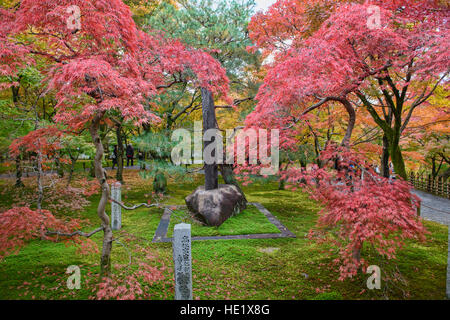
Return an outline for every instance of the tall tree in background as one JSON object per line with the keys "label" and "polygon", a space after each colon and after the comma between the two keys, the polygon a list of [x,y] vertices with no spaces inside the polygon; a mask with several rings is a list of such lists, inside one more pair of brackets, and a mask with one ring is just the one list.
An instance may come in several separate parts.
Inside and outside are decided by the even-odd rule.
{"label": "tall tree in background", "polygon": [[450,103],[447,90],[441,87],[437,87],[435,94],[427,101],[427,107],[418,110],[410,120],[410,124],[404,132],[404,136],[402,144],[407,161],[410,163],[410,167],[415,170],[430,172],[434,180],[438,176],[447,179],[450,175],[450,157],[448,156],[450,148],[450,109],[447,107]]}
{"label": "tall tree in background", "polygon": [[[179,81],[178,85],[172,87],[164,96],[160,96],[156,103],[162,107],[167,129],[173,128],[181,122],[187,119],[197,111],[203,109],[202,115],[210,115],[212,120],[207,122],[212,126],[220,129],[221,125],[235,127],[239,125],[239,116],[235,107],[239,105],[244,106],[244,110],[253,107],[253,100],[259,85],[259,79],[254,78],[251,72],[260,68],[259,54],[250,52],[245,49],[252,44],[248,36],[247,27],[254,9],[255,4],[253,0],[238,1],[234,0],[221,1],[207,0],[179,0],[175,6],[164,2],[147,22],[152,29],[161,30],[166,37],[179,38],[185,43],[193,47],[201,49],[206,48],[211,54],[227,71],[227,75],[230,80],[230,96],[235,101],[231,103],[218,100],[216,96],[211,98],[211,93],[190,87],[183,80],[183,75],[178,76],[174,81]],[[233,184],[240,188],[233,175],[232,166],[220,165],[222,176],[227,184]],[[208,185],[213,186],[217,185],[217,166],[207,166],[206,180],[211,181]],[[206,106],[213,110],[221,110],[223,117],[216,117],[211,110],[205,113]],[[207,99],[208,103],[202,103],[202,98]],[[203,127],[205,131],[211,127]],[[211,169],[212,176],[208,175]],[[205,125],[207,119],[203,119]]]}
{"label": "tall tree in background", "polygon": [[[245,48],[251,44],[248,34],[247,27],[254,9],[254,0],[241,1],[231,0],[224,1],[202,0],[179,0],[176,6],[164,2],[148,20],[148,24],[152,30],[161,30],[166,37],[178,38],[188,45],[200,49],[205,49],[227,70],[227,75],[230,80],[230,96],[235,99],[234,104],[237,105],[252,100],[256,92],[258,85],[248,73],[248,68],[259,68],[258,54],[250,53]],[[178,78],[179,84],[159,100],[158,103],[164,105],[164,112],[166,116],[167,128],[172,128],[176,122],[183,120],[197,110],[201,110],[201,91],[187,87],[182,78]],[[217,107],[222,109],[231,108],[231,105]]]}
{"label": "tall tree in background", "polygon": [[145,24],[146,20],[158,11],[158,7],[163,3],[167,3],[171,4],[176,5],[176,0],[124,0],[123,2],[130,7],[132,14],[133,19],[137,26],[141,27]]}

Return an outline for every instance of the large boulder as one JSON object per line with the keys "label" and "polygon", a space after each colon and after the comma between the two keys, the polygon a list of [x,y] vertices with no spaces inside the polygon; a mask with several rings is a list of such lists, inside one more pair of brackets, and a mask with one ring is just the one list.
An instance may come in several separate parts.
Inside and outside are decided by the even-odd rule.
{"label": "large boulder", "polygon": [[211,226],[219,226],[231,217],[238,214],[242,211],[246,209],[246,202],[245,198],[235,185],[219,185],[218,189],[206,190],[204,186],[200,186],[191,194],[185,198],[185,201],[189,210],[200,220]]}

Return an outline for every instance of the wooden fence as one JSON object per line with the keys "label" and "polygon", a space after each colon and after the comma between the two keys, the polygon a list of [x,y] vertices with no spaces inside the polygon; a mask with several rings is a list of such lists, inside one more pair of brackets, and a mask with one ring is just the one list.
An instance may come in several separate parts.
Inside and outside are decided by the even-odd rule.
{"label": "wooden fence", "polygon": [[431,174],[426,175],[410,172],[409,176],[409,180],[413,187],[419,190],[426,191],[436,195],[450,199],[450,181],[445,182],[443,177],[433,179]]}

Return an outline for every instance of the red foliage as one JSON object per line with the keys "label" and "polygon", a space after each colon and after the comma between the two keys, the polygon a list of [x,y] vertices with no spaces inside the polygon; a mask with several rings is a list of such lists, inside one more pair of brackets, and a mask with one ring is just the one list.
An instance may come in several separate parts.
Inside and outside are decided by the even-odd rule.
{"label": "red foliage", "polygon": [[[0,37],[13,40],[7,42],[4,48],[0,47],[0,56],[12,69],[3,72],[10,75],[17,68],[11,61],[15,51],[6,45],[18,47],[16,54],[21,53],[23,57],[40,56],[46,58],[49,64],[46,71],[49,90],[55,90],[57,100],[55,120],[77,128],[84,126],[97,113],[107,111],[116,111],[127,120],[133,120],[138,123],[159,121],[147,106],[148,98],[182,80],[174,78],[183,74],[183,80],[192,81],[194,85],[206,87],[214,92],[225,96],[228,89],[228,80],[224,69],[207,53],[186,47],[178,41],[170,40],[155,32],[147,33],[138,30],[133,20],[129,8],[120,0],[99,1],[69,0],[58,1],[46,0],[42,1],[24,0],[17,9],[2,12],[8,23],[0,23]],[[74,26],[68,23],[74,18],[67,11],[70,6],[78,6],[81,16],[79,22],[80,28],[74,30]],[[26,35],[32,41],[22,42],[14,41],[15,37]],[[23,61],[22,57],[16,57],[18,61]],[[94,99],[86,101],[86,96]]]}
{"label": "red foliage", "polygon": [[[28,50],[19,44],[17,44],[15,39],[10,35],[14,26],[13,22],[15,17],[13,13],[0,7],[0,76],[10,77],[14,78],[19,70],[19,69],[34,61],[28,56],[27,57]],[[17,85],[16,81],[4,82],[0,83],[0,91],[13,85]]]}
{"label": "red foliage", "polygon": [[[415,239],[424,240],[425,230],[416,211],[420,199],[410,192],[410,187],[407,182],[400,180],[390,180],[379,176],[371,169],[364,165],[364,159],[347,149],[330,146],[321,155],[321,160],[328,164],[323,168],[319,168],[315,165],[307,169],[291,168],[281,174],[287,179],[292,190],[299,186],[310,192],[311,197],[324,205],[324,209],[319,213],[318,230],[311,231],[310,236],[321,241],[329,241],[339,248],[339,259],[334,262],[341,262],[340,271],[341,279],[355,275],[360,267],[367,267],[367,262],[363,259],[359,260],[355,255],[359,251],[369,246],[374,248],[380,255],[394,260],[396,251],[403,246],[403,239]],[[339,159],[337,171],[335,167],[335,159]]]}
{"label": "red foliage", "polygon": [[[27,207],[16,207],[0,214],[0,260],[11,254],[17,253],[28,241],[34,239],[42,239],[52,241],[59,241],[58,237],[46,235],[46,231],[59,231],[63,233],[70,233],[80,228],[81,221],[77,220],[73,220],[66,222],[56,218],[50,211],[44,210],[32,210]],[[63,238],[61,239],[66,242],[72,242],[80,247],[82,253],[85,253],[98,250],[95,243],[90,240],[79,237]]]}
{"label": "red foliage", "polygon": [[10,148],[10,153],[13,157],[17,157],[23,152],[27,152],[34,153],[41,152],[41,154],[46,156],[50,156],[54,155],[57,150],[61,149],[60,139],[63,134],[59,129],[53,126],[47,127],[35,130],[22,137],[16,139],[11,143]]}
{"label": "red foliage", "polygon": [[[411,81],[425,81],[437,79],[449,70],[449,47],[450,43],[448,17],[449,7],[437,1],[375,1],[380,7],[380,28],[369,28],[368,24],[370,3],[362,4],[337,1],[306,1],[280,0],[266,12],[255,15],[249,27],[251,37],[261,49],[274,56],[274,62],[268,65],[268,73],[257,95],[258,105],[246,120],[250,124],[256,124],[261,120],[265,123],[271,121],[283,125],[298,117],[311,106],[311,102],[327,98],[332,102],[344,99],[358,99],[355,95],[363,90],[370,89],[377,77],[383,78],[390,74],[404,75],[411,71]],[[413,90],[406,79],[396,81],[395,86],[401,91]]]}
{"label": "red foliage", "polygon": [[[15,63],[36,57],[44,61],[45,70],[41,70],[46,76],[43,85],[55,94],[56,100],[54,121],[75,130],[86,129],[95,117],[96,124],[105,125],[113,125],[113,119],[133,121],[137,124],[158,122],[160,118],[152,112],[155,106],[148,102],[155,96],[177,83],[188,82],[192,85],[206,87],[217,95],[227,96],[228,82],[225,71],[218,62],[205,52],[187,47],[178,41],[166,39],[161,34],[153,32],[145,33],[138,30],[134,22],[129,8],[120,0],[99,0],[95,1],[75,0],[41,0],[22,0],[16,7],[0,12],[5,19],[0,24],[0,63],[5,70],[0,75],[12,75],[22,64]],[[18,153],[20,149],[32,152],[50,153],[59,147],[47,138],[48,130],[43,129],[31,133],[22,139],[15,141],[11,147],[12,153]],[[81,15],[80,20],[73,24],[74,17],[68,9],[76,6]],[[101,156],[102,149],[98,143],[97,154]]]}
{"label": "red foliage", "polygon": [[100,300],[105,300],[114,299],[121,300],[150,299],[149,288],[156,283],[165,279],[162,271],[166,269],[164,265],[160,267],[150,264],[156,262],[156,258],[150,251],[150,249],[138,246],[136,252],[143,253],[143,258],[139,259],[138,264],[138,269],[130,273],[126,266],[117,266],[119,273],[108,278],[104,278],[98,287],[96,298]]}
{"label": "red foliage", "polygon": [[[367,91],[385,92],[399,101],[402,95],[406,96],[405,107],[413,101],[411,97],[425,95],[425,91],[415,92],[410,82],[434,82],[449,70],[449,53],[450,37],[448,18],[449,7],[441,1],[415,1],[411,0],[367,1],[363,4],[354,1],[314,0],[301,1],[289,0],[278,0],[267,12],[255,14],[249,26],[250,36],[265,56],[273,58],[266,65],[268,72],[256,98],[258,103],[255,109],[246,119],[246,126],[260,128],[280,128],[280,145],[285,148],[298,142],[295,129],[308,118],[307,113],[330,102],[343,104],[349,115],[348,127],[343,144],[348,147],[356,115],[351,102],[361,106],[359,93]],[[330,146],[321,154],[321,160],[326,163],[334,159],[340,159],[339,170],[331,170],[328,165],[319,169],[316,165],[309,171],[293,167],[283,173],[281,178],[290,181],[293,191],[298,186],[305,187],[313,197],[324,204],[325,208],[320,214],[319,225],[335,232],[334,237],[327,238],[337,245],[340,251],[341,278],[352,277],[365,262],[357,257],[364,244],[373,246],[378,253],[389,258],[394,258],[396,250],[402,245],[402,240],[410,238],[422,239],[425,231],[416,214],[415,207],[418,200],[412,195],[406,182],[397,180],[392,181],[376,176],[371,170],[367,170],[365,179],[361,180],[361,168],[365,169],[364,160],[348,149],[339,150]],[[373,12],[371,5],[379,5],[380,26],[370,27],[368,21]],[[255,166],[244,168],[244,180],[250,183],[249,173],[255,173]],[[378,82],[379,79],[394,79],[395,83]],[[317,233],[322,236],[326,234],[324,229]],[[401,122],[401,113],[395,120]]]}

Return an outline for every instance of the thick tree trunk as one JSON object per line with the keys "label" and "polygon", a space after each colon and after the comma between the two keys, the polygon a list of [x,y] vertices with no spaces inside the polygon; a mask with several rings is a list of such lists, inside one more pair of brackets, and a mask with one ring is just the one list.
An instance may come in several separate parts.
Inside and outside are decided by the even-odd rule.
{"label": "thick tree trunk", "polygon": [[[282,178],[280,178],[278,186],[278,190],[284,190],[285,188],[286,180]],[[283,170],[284,171],[286,171],[288,169],[289,165],[289,163],[287,163]]]}
{"label": "thick tree trunk", "polygon": [[439,177],[444,179],[445,182],[450,176],[450,169],[449,167],[446,171],[439,175]]}
{"label": "thick tree trunk", "polygon": [[233,165],[227,164],[223,164],[219,166],[221,173],[222,177],[224,180],[225,184],[228,184],[236,186],[239,191],[242,195],[246,203],[247,202],[248,202],[245,196],[245,195],[236,179],[235,180],[233,169]]}
{"label": "thick tree trunk", "polygon": [[442,158],[438,166],[437,161],[437,160],[435,156],[433,156],[432,159],[432,174],[433,180],[437,178],[442,167],[443,161],[444,163],[444,158]]}
{"label": "thick tree trunk", "polygon": [[392,164],[393,164],[395,173],[401,177],[405,180],[407,180],[407,175],[405,166],[400,147],[397,143],[396,145],[392,146],[390,146],[390,153]]}
{"label": "thick tree trunk", "polygon": [[[212,92],[204,88],[201,89],[202,99],[203,128],[203,133],[210,129],[216,129],[216,122],[215,109],[213,97]],[[213,190],[218,188],[218,172],[217,163],[212,164],[205,164],[205,190]],[[214,141],[204,141],[204,149],[211,144],[216,142]]]}
{"label": "thick tree trunk", "polygon": [[100,265],[101,270],[100,275],[102,277],[106,277],[110,276],[111,270],[111,254],[113,238],[113,233],[110,224],[110,220],[105,211],[105,209],[109,199],[109,186],[106,177],[106,173],[102,166],[102,161],[104,153],[103,145],[99,133],[100,122],[103,116],[103,113],[99,113],[94,118],[90,128],[90,134],[96,149],[96,153],[94,163],[95,175],[101,186],[101,198],[98,205],[97,214],[101,221],[104,233]]}
{"label": "thick tree trunk", "polygon": [[346,146],[349,147],[352,134],[355,125],[356,119],[356,113],[350,102],[346,99],[345,98],[340,100],[339,100],[345,107],[347,112],[349,116],[349,118],[345,135],[341,143],[342,146]]}
{"label": "thick tree trunk", "polygon": [[116,180],[121,182],[123,185],[123,176],[124,158],[123,156],[124,152],[124,148],[123,141],[122,137],[121,126],[117,126],[116,128],[117,148],[117,167]]}
{"label": "thick tree trunk", "polygon": [[381,159],[381,175],[386,178],[389,178],[389,157],[390,159],[389,150],[389,142],[387,137],[385,136],[387,135],[383,135],[383,149]]}
{"label": "thick tree trunk", "polygon": [[433,180],[435,179],[437,175],[436,170],[436,158],[434,157],[431,158],[432,162],[432,174]]}
{"label": "thick tree trunk", "polygon": [[17,156],[15,160],[16,166],[16,180],[15,187],[23,187],[24,185],[21,179],[22,175],[22,171],[21,162],[20,156]]}
{"label": "thick tree trunk", "polygon": [[354,247],[353,250],[352,256],[354,260],[358,263],[360,263],[361,257],[361,247],[357,246],[358,247]]}
{"label": "thick tree trunk", "polygon": [[278,186],[278,190],[285,190],[285,181],[284,179],[280,179],[279,182]]}

